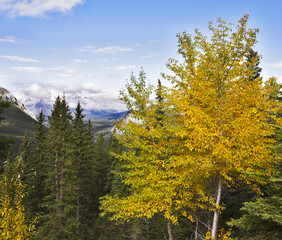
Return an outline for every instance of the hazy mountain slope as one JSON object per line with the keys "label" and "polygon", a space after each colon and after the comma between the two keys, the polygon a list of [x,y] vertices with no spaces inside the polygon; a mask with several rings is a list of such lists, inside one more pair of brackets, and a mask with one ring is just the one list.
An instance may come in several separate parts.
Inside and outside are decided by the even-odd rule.
{"label": "hazy mountain slope", "polygon": [[10,93],[7,89],[0,87],[0,96],[1,96],[3,100],[11,102],[14,106],[23,112],[28,115],[35,120],[37,120],[35,115],[30,111],[26,108],[26,106],[17,99],[14,95]]}
{"label": "hazy mountain slope", "polygon": [[11,137],[15,139],[16,145],[15,150],[19,146],[26,131],[28,131],[30,136],[34,136],[35,126],[37,122],[35,115],[32,113],[19,101],[7,90],[3,88],[0,88],[0,95],[4,101],[5,100],[11,102],[11,106],[5,110],[2,115],[5,119],[0,123],[0,136]]}

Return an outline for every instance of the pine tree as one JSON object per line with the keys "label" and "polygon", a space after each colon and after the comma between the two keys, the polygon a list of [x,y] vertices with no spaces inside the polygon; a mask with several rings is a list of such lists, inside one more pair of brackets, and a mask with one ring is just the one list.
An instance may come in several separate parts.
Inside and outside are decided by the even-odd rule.
{"label": "pine tree", "polygon": [[95,216],[95,210],[93,207],[95,197],[93,195],[93,184],[95,181],[95,177],[92,172],[94,161],[93,141],[94,139],[92,127],[89,121],[88,126],[84,123],[84,119],[85,115],[82,114],[83,110],[81,107],[80,103],[78,103],[76,108],[75,117],[73,121],[73,144],[74,164],[76,168],[77,174],[77,196],[76,217],[78,225],[77,233],[80,239],[89,239],[91,234],[91,230]]}
{"label": "pine tree", "polygon": [[249,52],[248,56],[247,57],[247,61],[251,64],[247,65],[251,67],[252,69],[253,67],[253,73],[251,77],[250,76],[250,80],[254,81],[259,78],[262,70],[259,66],[260,62],[260,58],[257,51],[256,53],[252,48]]}
{"label": "pine tree", "polygon": [[[243,236],[236,234],[243,239],[251,239],[252,237],[255,239],[267,239],[271,240],[280,239],[282,232],[281,228],[282,222],[282,212],[281,208],[282,196],[282,163],[281,159],[282,153],[282,122],[281,124],[282,111],[280,107],[276,114],[276,119],[271,119],[270,124],[275,125],[275,133],[272,137],[276,140],[274,147],[275,159],[272,167],[273,171],[271,176],[265,176],[267,179],[267,185],[262,188],[263,195],[258,195],[251,201],[245,202],[241,210],[244,214],[238,219],[230,221],[229,225],[238,227],[241,231]],[[268,86],[268,92],[269,98],[281,102],[282,101],[281,94],[281,89],[282,85],[277,83],[276,78],[271,78],[270,81],[266,82],[266,86]]]}
{"label": "pine tree", "polygon": [[125,196],[126,194],[126,186],[122,181],[122,177],[118,174],[121,172],[122,164],[114,155],[115,154],[121,154],[123,151],[123,147],[122,145],[114,135],[111,135],[109,139],[109,151],[111,155],[111,164],[110,169],[108,173],[106,185],[106,192],[111,193],[109,194],[114,195]]}
{"label": "pine tree", "polygon": [[65,97],[61,98],[58,96],[53,106],[53,110],[49,119],[50,128],[48,138],[47,137],[49,154],[48,159],[48,175],[45,182],[45,188],[48,193],[44,200],[44,205],[47,213],[42,218],[42,224],[39,229],[39,234],[37,237],[40,239],[78,239],[77,233],[78,225],[76,217],[77,197],[77,173],[74,162],[73,150],[72,119],[71,113],[69,107],[66,102]]}
{"label": "pine tree", "polygon": [[95,152],[95,169],[97,172],[97,197],[99,198],[105,195],[107,191],[106,190],[106,186],[107,178],[111,163],[111,160],[106,140],[102,133],[97,138],[94,150]]}
{"label": "pine tree", "polygon": [[22,162],[23,163],[19,166],[23,166],[21,167],[24,168],[19,170],[25,173],[25,174],[22,178],[23,181],[25,182],[27,178],[26,174],[26,170],[27,170],[29,166],[29,162],[31,158],[31,142],[29,136],[28,131],[26,131],[19,149],[19,155]]}
{"label": "pine tree", "polygon": [[44,125],[45,117],[42,110],[38,118],[38,122],[36,126],[34,142],[32,146],[31,152],[31,156],[27,162],[26,169],[26,173],[27,193],[24,200],[26,208],[30,215],[34,216],[36,214],[43,215],[46,209],[43,206],[43,200],[46,195],[46,193],[44,185],[46,178],[48,174],[47,169],[47,147],[48,149],[47,140],[47,130]]}
{"label": "pine tree", "polygon": [[156,113],[157,117],[157,121],[162,127],[163,125],[162,121],[163,119],[163,115],[165,114],[164,107],[164,98],[163,87],[159,78],[158,80],[158,84],[156,92],[156,96],[157,104],[156,102],[157,108]]}
{"label": "pine tree", "polygon": [[[2,136],[0,136],[0,161],[1,165],[0,166],[0,174],[2,174],[4,170],[3,171],[4,165],[3,167],[5,159],[6,160],[9,147],[9,145],[13,144],[14,142],[14,140],[13,139]],[[3,100],[1,96],[0,99],[0,125],[4,118],[2,115],[2,114],[6,108],[8,108],[10,105],[10,103],[6,101]]]}

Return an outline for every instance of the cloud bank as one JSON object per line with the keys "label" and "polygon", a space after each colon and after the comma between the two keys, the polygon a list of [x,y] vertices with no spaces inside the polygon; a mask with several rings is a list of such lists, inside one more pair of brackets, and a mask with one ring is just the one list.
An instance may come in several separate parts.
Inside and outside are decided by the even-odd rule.
{"label": "cloud bank", "polygon": [[18,56],[2,55],[1,54],[0,58],[6,59],[12,61],[27,62],[36,63],[40,62],[38,60],[29,58],[26,58]]}
{"label": "cloud bank", "polygon": [[82,0],[29,0],[31,1],[23,0],[1,0],[0,3],[0,14],[2,14],[6,15],[10,17],[22,16],[29,17],[45,17],[47,13],[55,12],[66,13],[71,11],[73,7],[77,5],[82,4],[86,1]]}
{"label": "cloud bank", "polygon": [[94,46],[87,46],[79,49],[81,52],[85,52],[93,54],[115,54],[121,52],[129,52],[133,50],[132,48],[127,47],[113,46],[109,46],[101,48],[98,48]]}
{"label": "cloud bank", "polygon": [[79,101],[87,114],[93,110],[99,111],[120,112],[126,110],[126,106],[122,102],[118,100],[119,91],[105,90],[99,88],[99,86],[92,82],[82,82],[79,87],[75,87],[70,85],[55,85],[45,86],[38,84],[33,84],[22,90],[15,93],[16,96],[37,115],[40,111],[40,107],[44,105],[45,106],[52,106],[57,96],[61,96],[65,95],[67,102],[71,108],[75,108]]}
{"label": "cloud bank", "polygon": [[15,43],[18,41],[14,38],[16,37],[10,36],[6,36],[8,37],[4,37],[0,38],[0,42]]}
{"label": "cloud bank", "polygon": [[271,66],[278,68],[282,68],[282,61],[275,63]]}

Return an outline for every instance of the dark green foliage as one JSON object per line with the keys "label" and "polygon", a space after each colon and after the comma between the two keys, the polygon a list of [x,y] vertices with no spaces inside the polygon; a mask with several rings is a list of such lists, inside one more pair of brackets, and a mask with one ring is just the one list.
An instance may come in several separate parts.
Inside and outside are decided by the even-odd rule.
{"label": "dark green foliage", "polygon": [[11,104],[8,102],[3,100],[1,96],[0,99],[0,122],[4,120],[5,119],[2,115],[6,108],[8,108]]}
{"label": "dark green foliage", "polygon": [[[31,144],[29,136],[28,131],[26,131],[21,145],[20,144],[19,155],[20,157],[22,162],[23,172],[26,172],[27,164],[28,164],[31,157]],[[25,183],[26,176],[24,176],[23,180]]]}
{"label": "dark green foliage", "polygon": [[259,78],[262,70],[259,66],[260,62],[260,58],[257,52],[256,52],[251,49],[247,58],[248,62],[253,63],[249,65],[253,66],[253,69],[254,73],[252,77],[251,76],[250,80],[254,81]]}
{"label": "dark green foliage", "polygon": [[[129,194],[127,186],[123,182],[121,173],[124,171],[123,162],[116,159],[115,154],[121,154],[125,149],[113,134],[108,138],[101,134],[95,140],[91,121],[85,122],[82,108],[79,102],[73,118],[65,99],[57,97],[49,122],[50,127],[48,130],[44,125],[44,113],[39,114],[38,122],[35,126],[35,132],[33,140],[26,132],[17,158],[14,157],[11,149],[5,169],[5,175],[12,176],[20,175],[26,186],[26,193],[23,202],[28,218],[32,219],[37,214],[41,215],[37,227],[37,234],[34,239],[90,239],[97,240],[157,240],[168,239],[167,220],[161,214],[157,214],[150,218],[132,219],[125,223],[117,225],[114,221],[110,221],[108,215],[101,217],[99,207],[99,199],[106,194],[125,196]],[[225,224],[232,218],[238,219],[231,222],[241,230],[234,227],[238,239],[279,239],[281,224],[281,214],[280,210],[281,196],[281,162],[277,158],[274,175],[270,178],[268,186],[262,189],[264,196],[258,196],[247,188],[241,187],[223,193],[223,204],[226,208],[222,213],[220,228],[230,228]],[[179,224],[171,226],[174,240],[195,239],[196,224],[198,236],[203,236],[211,219],[210,212],[202,210],[196,213],[198,221],[192,223],[185,217],[179,217]],[[163,117],[166,111],[163,107],[163,90],[160,80],[156,92],[157,109],[156,107],[157,124],[161,127]],[[278,125],[275,137],[277,141],[276,150],[277,156],[281,156],[282,148],[282,138],[281,129]],[[275,98],[278,94],[274,92],[271,97]],[[243,212],[238,211],[244,205]],[[276,124],[271,120],[271,124]]]}
{"label": "dark green foliage", "polygon": [[46,170],[47,160],[47,130],[44,125],[45,117],[42,110],[38,118],[38,122],[36,126],[35,133],[34,141],[29,156],[26,160],[26,174],[27,193],[24,200],[25,207],[31,216],[33,216],[36,214],[42,215],[44,212],[44,208],[42,204],[43,199],[47,195],[44,187],[44,183],[48,173]]}
{"label": "dark green foliage", "polygon": [[93,170],[93,167],[95,158],[93,149],[94,145],[94,137],[91,123],[89,120],[87,127],[83,120],[85,116],[82,114],[83,110],[79,102],[76,108],[75,117],[73,123],[73,139],[74,167],[77,173],[77,190],[76,215],[78,227],[77,232],[79,239],[89,239],[93,233],[92,229],[93,221],[97,215],[97,205],[95,209],[95,197],[96,199],[95,186],[92,185],[96,180],[96,175]]}
{"label": "dark green foliage", "polygon": [[112,195],[116,195],[124,196],[126,193],[126,186],[122,181],[122,177],[118,174],[121,172],[122,164],[119,160],[114,157],[113,154],[121,154],[123,150],[123,146],[119,143],[118,139],[113,135],[111,135],[109,139],[109,150],[112,155],[111,156],[111,165],[108,173],[106,185],[106,191]]}
{"label": "dark green foliage", "polygon": [[[282,155],[282,125],[276,125],[276,132],[274,136],[270,136],[276,140],[274,147],[275,149],[275,157],[273,167],[273,174],[268,179],[267,185],[262,189],[263,195],[255,196],[252,201],[246,201],[241,209],[243,215],[238,219],[230,221],[229,225],[238,227],[242,231],[237,235],[251,239],[267,239],[278,240],[282,233],[282,210],[281,206],[282,200],[282,163],[281,159]],[[270,93],[270,98],[274,98],[281,102],[282,101],[281,96],[280,87],[277,85],[275,92]],[[280,110],[276,115],[279,119],[282,116],[282,112]],[[274,119],[269,119],[270,124],[275,124]],[[275,84],[274,80],[272,83]]]}
{"label": "dark green foliage", "polygon": [[105,187],[107,178],[111,163],[111,158],[105,137],[101,134],[100,134],[96,141],[96,144],[94,148],[95,156],[95,163],[94,167],[97,174],[97,197],[99,198],[105,195],[106,193],[106,189]]}
{"label": "dark green foliage", "polygon": [[32,118],[28,115],[18,108],[11,104],[10,107],[6,108],[2,115],[5,119],[0,124],[0,136],[2,136],[15,139],[14,151],[17,153],[20,145],[24,136],[26,131],[28,131],[31,138],[34,137],[35,125],[36,127],[37,122],[36,120]]}
{"label": "dark green foliage", "polygon": [[163,88],[160,80],[158,78],[158,85],[156,93],[157,107],[156,111],[157,121],[162,127],[163,125],[162,120],[163,122],[163,116],[165,112],[164,109],[163,102],[164,104]]}
{"label": "dark green foliage", "polygon": [[275,172],[269,180],[264,196],[259,196],[255,198],[253,202],[245,202],[243,207],[241,209],[244,213],[242,217],[236,220],[231,220],[230,225],[238,227],[242,232],[242,236],[256,237],[260,238],[262,236],[266,237],[261,239],[268,239],[278,240],[282,233],[281,224],[282,226],[282,211],[281,207],[282,199],[282,188],[281,184],[282,180],[282,163],[280,159],[275,166]]}
{"label": "dark green foliage", "polygon": [[48,173],[45,183],[45,190],[49,193],[44,200],[44,206],[46,209],[46,214],[42,218],[42,223],[39,229],[38,239],[78,239],[77,233],[78,225],[76,218],[76,210],[78,193],[77,180],[77,173],[74,164],[74,156],[72,144],[73,143],[72,126],[72,117],[69,107],[66,102],[65,98],[61,99],[57,97],[51,116],[49,119],[50,128],[47,140],[48,144],[48,164],[46,166]]}
{"label": "dark green foliage", "polygon": [[10,146],[12,146],[14,143],[15,142],[13,138],[8,137],[0,136],[0,174],[2,174],[3,173],[4,163],[7,157],[7,156]]}
{"label": "dark green foliage", "polygon": [[0,164],[1,162],[0,169],[0,173],[3,173],[3,165],[4,161],[7,157],[7,153],[8,151],[9,145],[13,144],[14,140],[10,137],[4,136],[3,133],[3,128],[5,128],[6,123],[2,121],[6,119],[5,118],[3,115],[4,112],[6,108],[10,107],[10,103],[6,101],[3,101],[1,97],[0,98],[0,136]]}

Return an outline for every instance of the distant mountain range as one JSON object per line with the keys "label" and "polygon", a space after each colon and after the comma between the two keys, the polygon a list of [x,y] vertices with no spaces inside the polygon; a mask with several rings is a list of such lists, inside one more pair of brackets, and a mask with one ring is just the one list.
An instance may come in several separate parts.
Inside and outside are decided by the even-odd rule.
{"label": "distant mountain range", "polygon": [[[0,123],[0,135],[16,139],[17,145],[19,144],[26,131],[28,131],[30,136],[34,136],[35,126],[37,122],[36,115],[37,117],[42,109],[45,116],[50,116],[53,107],[51,104],[45,103],[43,101],[32,104],[26,106],[21,102],[11,93],[7,89],[0,87],[0,96],[3,100],[8,101],[12,103],[10,107],[6,109],[2,116],[6,119]],[[114,125],[114,121],[118,120],[124,117],[128,111],[118,112],[114,110],[84,110],[85,118],[86,122],[89,118],[93,122],[94,132],[96,136],[101,133],[106,134],[112,131]],[[76,109],[70,109],[74,112]]]}
{"label": "distant mountain range", "polygon": [[85,110],[84,113],[87,116],[84,118],[89,119],[92,121],[112,121],[123,118],[123,116],[129,111],[118,112],[110,110],[99,110],[101,111],[95,110],[91,110],[89,111]]}
{"label": "distant mountain range", "polygon": [[[29,99],[25,100],[26,105],[25,105],[21,102],[11,93],[6,89],[1,87],[0,88],[0,95],[2,98],[4,100],[12,102],[14,106],[21,110],[31,117],[36,120],[36,116],[38,116],[41,111],[42,110],[45,116],[50,116],[53,108],[53,104],[47,103],[42,100],[39,102],[35,102],[35,103]],[[91,119],[89,120],[94,121],[113,121],[119,119],[120,119],[129,111],[124,111],[120,112],[116,110],[109,109],[105,110],[101,110],[85,109],[83,113],[86,115],[85,120]],[[70,109],[74,112],[75,112],[75,109]]]}
{"label": "distant mountain range", "polygon": [[19,146],[26,131],[28,131],[30,137],[34,136],[35,128],[37,121],[35,115],[31,112],[7,90],[3,88],[0,88],[0,95],[3,100],[11,102],[11,106],[5,110],[2,115],[5,119],[0,122],[0,136],[3,137],[11,138],[15,140],[14,150],[18,151],[17,150]]}
{"label": "distant mountain range", "polygon": [[13,105],[14,106],[25,113],[26,114],[32,118],[37,121],[35,114],[28,109],[24,104],[17,99],[14,95],[10,93],[7,89],[0,87],[0,98],[1,96],[3,100],[11,102]]}

